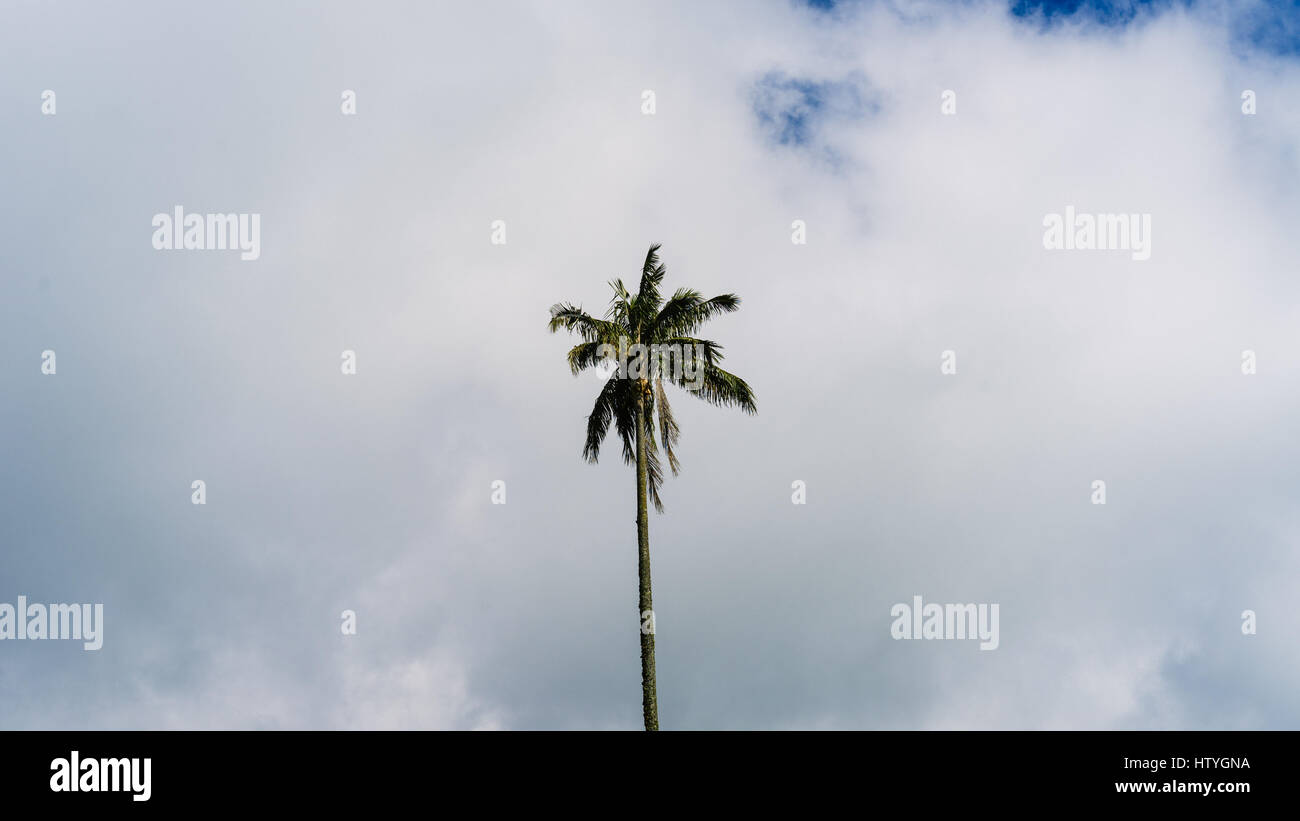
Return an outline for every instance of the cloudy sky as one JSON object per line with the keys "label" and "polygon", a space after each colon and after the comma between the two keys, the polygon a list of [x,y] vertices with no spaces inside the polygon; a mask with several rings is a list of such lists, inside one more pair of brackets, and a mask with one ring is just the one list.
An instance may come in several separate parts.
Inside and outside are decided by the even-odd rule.
{"label": "cloudy sky", "polygon": [[[756,417],[677,397],[683,468],[651,522],[661,726],[665,728],[1300,728],[1300,437],[1300,12],[1290,3],[1043,4],[1022,2],[286,3],[7,3],[0,16],[0,601],[103,602],[104,648],[86,653],[77,642],[0,641],[0,728],[640,728],[634,473],[610,450],[598,466],[579,458],[597,379],[567,372],[568,339],[546,333],[547,307],[564,300],[603,312],[610,277],[636,278],[647,245],[662,241],[669,286],[741,294],[744,307],[704,329],[758,394]],[[1001,645],[892,639],[890,607],[913,599],[999,604]],[[154,250],[152,217],[180,205],[188,212],[260,213],[262,253]],[[1043,248],[1044,217],[1070,206],[1083,213],[1150,214],[1152,255]],[[340,373],[343,350],[356,351],[357,374]],[[792,481],[806,481],[807,504],[791,504]],[[493,481],[507,482],[507,504],[491,504]],[[356,115],[341,113],[342,90],[356,92]],[[206,505],[191,504],[192,481],[206,482]],[[357,613],[357,635],[341,634],[345,609]],[[57,373],[41,373],[44,350],[57,352]],[[1257,634],[1243,635],[1243,610],[1257,614]],[[506,222],[506,244],[490,242],[494,220]],[[56,113],[42,114],[42,91],[56,92]],[[1093,504],[1093,481],[1106,482],[1106,505]]]}

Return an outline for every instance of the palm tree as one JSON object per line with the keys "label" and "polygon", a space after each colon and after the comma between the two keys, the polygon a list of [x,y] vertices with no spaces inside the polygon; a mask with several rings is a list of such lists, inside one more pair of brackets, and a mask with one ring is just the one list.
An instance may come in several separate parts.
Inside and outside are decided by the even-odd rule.
{"label": "palm tree", "polygon": [[[643,711],[645,730],[658,730],[658,721],[647,509],[647,494],[658,512],[664,512],[659,492],[663,477],[659,453],[660,442],[674,476],[680,469],[674,449],[680,433],[665,392],[664,381],[682,387],[706,402],[720,406],[735,406],[750,414],[757,412],[752,391],[744,380],[720,368],[722,345],[691,336],[711,317],[739,309],[740,297],[729,293],[706,299],[697,291],[681,287],[665,303],[659,289],[666,272],[658,257],[659,244],[653,244],[646,255],[636,296],[629,293],[620,278],[609,283],[615,293],[604,319],[597,319],[571,303],[558,303],[550,309],[549,330],[553,333],[563,329],[577,334],[583,340],[568,352],[568,362],[573,375],[606,363],[618,366],[605,383],[588,418],[583,456],[588,462],[597,463],[600,447],[612,422],[622,441],[623,462],[636,466],[637,510]],[[659,442],[654,431],[657,416]]]}

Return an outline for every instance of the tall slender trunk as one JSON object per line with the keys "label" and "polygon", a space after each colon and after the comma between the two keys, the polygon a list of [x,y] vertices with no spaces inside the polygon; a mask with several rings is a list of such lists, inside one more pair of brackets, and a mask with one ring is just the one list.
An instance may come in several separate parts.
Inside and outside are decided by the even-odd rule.
{"label": "tall slender trunk", "polygon": [[639,612],[644,724],[647,731],[658,731],[658,718],[655,665],[654,624],[651,589],[651,577],[648,535],[647,496],[647,460],[644,438],[644,381],[637,400],[636,423],[637,517],[639,555]]}

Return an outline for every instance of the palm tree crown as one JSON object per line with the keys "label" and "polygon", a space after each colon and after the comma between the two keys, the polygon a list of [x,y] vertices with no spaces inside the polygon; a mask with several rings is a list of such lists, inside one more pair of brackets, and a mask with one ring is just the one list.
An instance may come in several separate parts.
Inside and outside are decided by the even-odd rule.
{"label": "palm tree crown", "polygon": [[734,294],[723,294],[706,300],[696,289],[680,288],[665,302],[659,290],[667,269],[658,259],[659,244],[653,244],[645,257],[638,293],[630,294],[620,278],[610,281],[614,294],[604,318],[599,320],[569,302],[551,306],[549,328],[553,333],[563,329],[578,334],[583,340],[568,352],[568,363],[574,375],[605,363],[628,365],[625,352],[640,346],[649,353],[631,379],[626,372],[614,371],[604,385],[589,416],[583,457],[594,464],[598,459],[600,448],[612,422],[622,441],[624,462],[634,463],[637,417],[643,419],[649,493],[657,511],[664,511],[659,492],[663,479],[660,445],[675,476],[680,466],[674,451],[680,433],[665,391],[665,380],[716,406],[735,406],[750,414],[757,412],[753,392],[745,380],[720,368],[722,345],[692,336],[706,321],[719,314],[737,311],[742,300]]}

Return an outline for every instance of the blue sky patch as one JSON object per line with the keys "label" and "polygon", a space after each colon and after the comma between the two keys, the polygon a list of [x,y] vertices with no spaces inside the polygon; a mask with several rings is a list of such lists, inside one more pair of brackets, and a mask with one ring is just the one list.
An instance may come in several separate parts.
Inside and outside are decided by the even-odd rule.
{"label": "blue sky patch", "polygon": [[[1205,5],[1197,0],[1007,0],[1008,11],[1013,17],[1039,23],[1045,30],[1067,20],[1085,20],[1112,28],[1122,28],[1143,17],[1156,16],[1176,6],[1192,9]],[[1229,4],[1229,23],[1235,47],[1244,52],[1255,50],[1282,56],[1300,56],[1300,0],[1263,0],[1257,3]],[[806,6],[821,12],[830,12],[838,8],[852,5],[861,0],[802,0]],[[956,5],[965,0],[951,0]]]}
{"label": "blue sky patch", "polygon": [[877,112],[880,107],[865,78],[860,75],[852,75],[841,80],[815,80],[790,76],[784,72],[774,71],[763,76],[754,86],[753,109],[761,129],[776,143],[789,146],[804,146],[813,142],[822,123],[833,120],[856,120]]}

